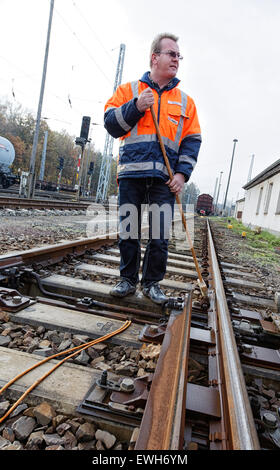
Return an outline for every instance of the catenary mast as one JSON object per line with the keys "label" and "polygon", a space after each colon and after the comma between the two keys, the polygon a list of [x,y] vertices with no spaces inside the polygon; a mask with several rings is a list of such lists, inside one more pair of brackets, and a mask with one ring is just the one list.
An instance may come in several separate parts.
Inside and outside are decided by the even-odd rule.
{"label": "catenary mast", "polygon": [[[107,196],[110,178],[111,163],[113,147],[114,140],[112,136],[107,132],[106,134],[104,150],[101,165],[96,196],[96,202],[103,203],[107,200]],[[115,80],[113,94],[121,83],[123,70],[125,51],[125,45],[121,44]]]}

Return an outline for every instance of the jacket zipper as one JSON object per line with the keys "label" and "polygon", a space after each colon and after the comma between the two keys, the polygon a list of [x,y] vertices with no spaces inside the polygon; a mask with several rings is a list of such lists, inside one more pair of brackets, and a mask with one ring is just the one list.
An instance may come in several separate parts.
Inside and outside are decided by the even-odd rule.
{"label": "jacket zipper", "polygon": [[158,118],[157,116],[158,123],[159,125],[160,117],[160,110],[161,100],[161,96],[162,92],[160,90],[158,93],[159,98],[158,99]]}

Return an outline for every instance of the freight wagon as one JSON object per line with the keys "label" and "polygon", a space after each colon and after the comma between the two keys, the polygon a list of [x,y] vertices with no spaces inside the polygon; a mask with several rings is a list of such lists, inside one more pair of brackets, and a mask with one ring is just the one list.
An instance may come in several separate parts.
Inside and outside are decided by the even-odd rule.
{"label": "freight wagon", "polygon": [[5,138],[0,136],[0,187],[7,188],[12,185],[19,182],[19,178],[13,174],[10,168],[14,160],[15,156],[15,152],[14,148],[12,144],[9,140]]}
{"label": "freight wagon", "polygon": [[198,214],[205,215],[211,215],[214,213],[213,198],[211,195],[207,194],[200,194],[197,200],[196,211]]}

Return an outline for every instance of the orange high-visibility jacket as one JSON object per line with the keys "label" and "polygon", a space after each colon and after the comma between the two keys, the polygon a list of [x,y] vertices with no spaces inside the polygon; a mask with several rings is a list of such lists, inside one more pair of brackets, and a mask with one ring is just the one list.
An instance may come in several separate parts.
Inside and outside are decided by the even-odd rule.
{"label": "orange high-visibility jacket", "polygon": [[106,103],[104,120],[107,131],[115,138],[120,137],[120,143],[118,169],[118,178],[153,177],[159,177],[167,181],[169,177],[149,108],[145,113],[140,113],[136,106],[136,102],[141,92],[148,87],[152,89],[155,101],[154,108],[158,121],[161,134],[173,173],[183,173],[187,182],[196,164],[201,142],[201,133],[195,105],[193,99],[187,95],[178,88],[179,79],[175,78],[161,90],[158,85],[151,81],[148,72],[143,75],[141,80],[127,83],[119,86],[114,94]]}

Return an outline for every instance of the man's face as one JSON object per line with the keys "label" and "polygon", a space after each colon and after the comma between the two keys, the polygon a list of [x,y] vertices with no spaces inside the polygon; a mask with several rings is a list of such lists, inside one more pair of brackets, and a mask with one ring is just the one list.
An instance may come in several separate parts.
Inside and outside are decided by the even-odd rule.
{"label": "man's face", "polygon": [[178,70],[179,64],[179,60],[177,56],[173,57],[168,54],[168,52],[173,51],[177,53],[179,52],[179,48],[176,41],[167,38],[161,39],[161,47],[160,54],[153,54],[153,67],[155,67],[157,72],[162,79],[166,79],[170,80],[176,76]]}

